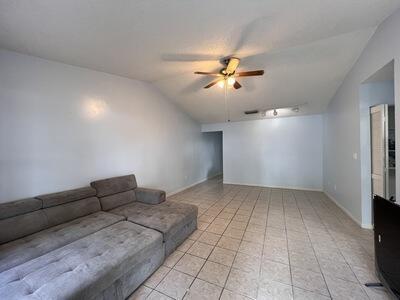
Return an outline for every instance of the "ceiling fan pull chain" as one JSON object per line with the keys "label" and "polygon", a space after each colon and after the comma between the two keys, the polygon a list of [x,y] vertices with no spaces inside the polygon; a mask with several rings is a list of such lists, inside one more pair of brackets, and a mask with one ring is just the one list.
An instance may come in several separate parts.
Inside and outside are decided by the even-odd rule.
{"label": "ceiling fan pull chain", "polygon": [[224,93],[225,107],[226,121],[229,122],[230,122],[230,114],[228,102],[227,95],[228,89],[227,84],[225,81],[224,88]]}

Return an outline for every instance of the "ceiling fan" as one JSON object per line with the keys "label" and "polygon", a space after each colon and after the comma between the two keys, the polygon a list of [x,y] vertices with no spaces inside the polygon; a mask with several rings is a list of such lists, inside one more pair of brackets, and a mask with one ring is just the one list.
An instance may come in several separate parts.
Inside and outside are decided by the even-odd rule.
{"label": "ceiling fan", "polygon": [[264,70],[246,71],[238,72],[236,71],[240,61],[240,59],[235,57],[229,57],[231,58],[223,59],[223,63],[227,66],[218,73],[214,72],[194,72],[195,74],[213,76],[218,78],[207,85],[203,88],[207,89],[217,84],[222,88],[226,85],[229,87],[233,86],[236,90],[243,86],[235,79],[239,77],[260,76],[264,74]]}

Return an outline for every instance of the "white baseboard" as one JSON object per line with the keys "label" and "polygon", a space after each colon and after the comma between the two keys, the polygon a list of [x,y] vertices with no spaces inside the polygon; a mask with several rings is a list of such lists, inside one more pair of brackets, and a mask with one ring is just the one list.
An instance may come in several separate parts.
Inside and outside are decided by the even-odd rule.
{"label": "white baseboard", "polygon": [[174,195],[181,192],[194,186],[204,182],[208,180],[208,178],[204,178],[204,179],[198,181],[193,183],[193,184],[188,185],[181,188],[177,190],[170,192],[169,191],[166,195],[167,197],[170,196]]}
{"label": "white baseboard", "polygon": [[361,227],[365,229],[373,230],[374,228],[375,227],[371,224],[368,224],[362,223]]}
{"label": "white baseboard", "polygon": [[183,187],[179,189],[172,192],[168,192],[166,195],[167,197],[170,196],[174,195],[192,187],[199,184],[211,179],[218,176],[222,175],[222,173],[219,173],[202,179],[189,185]]}
{"label": "white baseboard", "polygon": [[257,184],[243,183],[237,183],[233,182],[223,181],[224,185],[225,184],[239,185],[248,186],[265,187],[268,188],[287,189],[309,191],[316,191],[321,192],[324,190],[320,189],[313,189],[301,187],[285,186],[274,186]]}
{"label": "white baseboard", "polygon": [[371,224],[367,224],[363,223],[358,220],[343,206],[338,202],[335,198],[325,191],[324,190],[325,195],[332,201],[343,211],[355,222],[361,227],[365,229],[373,229],[373,225]]}

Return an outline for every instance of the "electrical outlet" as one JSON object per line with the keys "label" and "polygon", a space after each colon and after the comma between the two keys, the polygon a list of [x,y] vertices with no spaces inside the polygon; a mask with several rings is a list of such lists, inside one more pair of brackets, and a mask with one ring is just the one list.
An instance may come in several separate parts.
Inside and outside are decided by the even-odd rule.
{"label": "electrical outlet", "polygon": [[358,153],[356,152],[354,153],[353,154],[353,159],[356,160],[358,159]]}
{"label": "electrical outlet", "polygon": [[338,190],[337,189],[337,186],[335,184],[334,186],[334,191]]}

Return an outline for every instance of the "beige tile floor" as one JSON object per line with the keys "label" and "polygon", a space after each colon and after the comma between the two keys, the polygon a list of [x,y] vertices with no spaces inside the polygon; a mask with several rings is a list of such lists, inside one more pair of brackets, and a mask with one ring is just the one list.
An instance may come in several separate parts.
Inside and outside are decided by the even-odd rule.
{"label": "beige tile floor", "polygon": [[366,282],[377,281],[374,274],[373,241],[373,233],[369,230],[362,229],[321,192],[279,189],[233,185],[224,185],[221,178],[215,178],[191,188],[169,198],[170,200],[193,204],[199,207],[198,229],[173,253],[168,257],[163,265],[132,295],[129,299],[221,299],[225,300],[250,299],[390,299],[385,290],[381,288],[367,288],[362,284]]}

